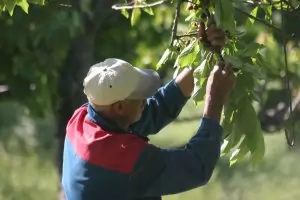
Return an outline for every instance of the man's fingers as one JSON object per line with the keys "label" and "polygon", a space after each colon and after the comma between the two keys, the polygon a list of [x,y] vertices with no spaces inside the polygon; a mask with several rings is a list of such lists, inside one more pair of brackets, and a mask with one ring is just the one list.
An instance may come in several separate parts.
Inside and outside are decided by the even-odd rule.
{"label": "man's fingers", "polygon": [[227,75],[232,75],[233,74],[233,70],[232,65],[231,63],[226,63],[223,70],[224,70]]}
{"label": "man's fingers", "polygon": [[223,69],[224,65],[223,67],[222,63],[218,63],[217,66],[216,64],[212,70],[212,73],[221,73]]}
{"label": "man's fingers", "polygon": [[207,39],[211,41],[218,38],[222,38],[225,39],[225,35],[223,31],[216,30],[214,31],[210,32],[212,33],[207,33]]}
{"label": "man's fingers", "polygon": [[212,71],[214,73],[222,73],[224,66],[225,68],[225,63],[221,61],[217,63],[214,67]]}
{"label": "man's fingers", "polygon": [[210,24],[212,25],[209,25],[206,31],[207,35],[209,35],[219,29],[217,27],[215,24]]}
{"label": "man's fingers", "polygon": [[225,46],[226,42],[227,41],[223,38],[217,38],[213,40],[211,40],[211,45],[214,46],[221,46],[221,47]]}

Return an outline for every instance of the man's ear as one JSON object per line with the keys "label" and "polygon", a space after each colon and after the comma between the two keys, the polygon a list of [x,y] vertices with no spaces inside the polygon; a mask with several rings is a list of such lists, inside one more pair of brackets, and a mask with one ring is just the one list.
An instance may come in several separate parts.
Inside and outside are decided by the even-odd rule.
{"label": "man's ear", "polygon": [[113,111],[117,114],[120,115],[122,115],[124,111],[124,106],[123,102],[117,102],[113,104],[112,107]]}

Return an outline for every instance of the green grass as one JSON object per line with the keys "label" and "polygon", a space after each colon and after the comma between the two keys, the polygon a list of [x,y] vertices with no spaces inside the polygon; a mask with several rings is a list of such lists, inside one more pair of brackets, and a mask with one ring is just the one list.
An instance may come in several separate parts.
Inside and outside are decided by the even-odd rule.
{"label": "green grass", "polygon": [[[262,164],[255,170],[251,168],[247,159],[230,168],[226,157],[220,160],[211,180],[208,185],[177,195],[164,196],[164,200],[191,200],[189,199],[230,200],[296,200],[300,199],[300,190],[298,190],[300,183],[300,175],[298,149],[294,152],[287,149],[284,134],[278,134],[265,136],[266,144],[266,157]],[[32,125],[33,121],[24,118],[18,121],[18,125],[13,128],[9,128],[0,123],[0,200],[52,200],[57,198],[57,190],[59,181],[54,167],[52,150],[44,150],[36,144],[38,142],[33,139],[34,134],[29,134],[36,129]],[[169,125],[159,134],[155,136],[151,136],[151,141],[161,147],[174,147],[184,144],[195,132],[199,124],[199,120],[195,120],[187,123],[174,123]],[[48,134],[53,134],[53,128],[51,124],[45,125],[45,122],[38,122],[36,130],[43,130],[44,138],[46,141],[50,138]],[[201,114],[201,107],[195,108],[190,102],[179,117]],[[1,112],[10,112],[10,117],[6,117],[5,121],[15,120],[11,110],[6,110],[7,105],[0,107]]]}
{"label": "green grass", "polygon": [[0,175],[0,199],[7,200],[34,200],[36,199],[51,200],[55,199],[57,191],[57,177],[56,172],[49,158],[45,157],[45,160],[41,160],[39,157],[34,154],[28,155],[17,155],[6,153],[1,152],[0,157],[0,166],[1,170]]}

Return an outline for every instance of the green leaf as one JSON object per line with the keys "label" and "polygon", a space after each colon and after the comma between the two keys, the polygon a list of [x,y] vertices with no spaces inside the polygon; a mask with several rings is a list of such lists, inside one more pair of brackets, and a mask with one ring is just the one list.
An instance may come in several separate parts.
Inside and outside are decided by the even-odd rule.
{"label": "green leaf", "polygon": [[247,47],[240,51],[238,53],[239,56],[247,57],[251,57],[255,56],[258,52],[263,46],[264,45],[254,42],[253,42],[248,45],[247,46]]}
{"label": "green leaf", "polygon": [[139,20],[141,15],[141,10],[138,8],[136,8],[132,10],[131,21],[131,26],[135,26]]}
{"label": "green leaf", "polygon": [[238,58],[239,57],[228,55],[224,55],[224,59],[225,61],[230,63],[236,68],[241,68],[243,65],[243,61]]}
{"label": "green leaf", "polygon": [[240,141],[243,135],[243,134],[239,128],[237,123],[234,123],[233,126],[231,136],[232,136],[232,140],[230,142],[231,148],[234,148]]}
{"label": "green leaf", "polygon": [[26,14],[28,14],[28,11],[29,5],[27,1],[28,0],[22,0],[18,2],[17,5],[21,7]]}
{"label": "green leaf", "polygon": [[260,164],[263,159],[263,158],[265,154],[265,143],[263,135],[261,132],[261,131],[260,127],[257,127],[257,132],[260,132],[260,134],[258,134],[256,141],[256,148],[254,152],[252,153],[251,154],[251,162],[253,167],[255,167],[259,164]]}
{"label": "green leaf", "polygon": [[[153,16],[154,14],[153,9],[150,7],[146,8],[143,8],[143,11],[147,13],[148,13],[148,14]],[[148,4],[144,3],[142,4],[146,5]]]}
{"label": "green leaf", "polygon": [[124,17],[128,19],[129,18],[129,14],[127,10],[125,9],[121,9],[121,14],[124,16],[126,16]]}
{"label": "green leaf", "polygon": [[229,103],[226,103],[224,106],[222,118],[222,120],[221,124],[224,130],[223,135],[225,136],[229,135],[232,131],[233,125],[233,120],[234,110],[235,110],[233,106]]}
{"label": "green leaf", "polygon": [[229,106],[224,106],[224,118],[222,121],[222,126],[224,130],[224,134],[223,132],[224,137],[228,135],[227,139],[228,141],[226,145],[227,146],[222,149],[222,156],[228,154],[234,146],[236,146],[242,136],[242,134],[237,127],[236,123],[234,123],[234,109],[231,105],[230,108],[225,108]]}
{"label": "green leaf", "polygon": [[274,6],[270,5],[267,5],[269,6],[261,6],[261,9],[262,7],[266,15],[265,16],[266,21],[267,19],[267,22],[272,24],[272,20],[273,22],[272,17],[272,7]]}
{"label": "green leaf", "polygon": [[192,95],[192,99],[193,99],[196,105],[197,105],[203,101],[204,99],[205,94],[206,90],[206,85],[208,78],[209,77],[202,77],[197,80],[196,81],[196,85],[194,89],[194,91]]}
{"label": "green leaf", "polygon": [[16,4],[15,0],[5,0],[4,2],[6,10],[9,12],[10,16],[12,16],[14,12],[14,7],[15,9]]}
{"label": "green leaf", "polygon": [[242,73],[239,73],[236,77],[236,81],[235,85],[230,94],[230,99],[229,97],[230,103],[231,103],[236,106],[241,100],[243,98],[247,95],[247,91],[245,86],[247,86],[247,79],[242,79],[244,78]]}
{"label": "green leaf", "polygon": [[176,60],[175,65],[177,65],[181,67],[184,67],[191,66],[195,60],[197,56],[201,56],[199,54],[200,50],[199,46],[196,40],[192,42],[187,46],[185,47],[179,55]]}
{"label": "green leaf", "polygon": [[28,2],[28,3],[32,4],[45,5],[45,0],[27,0]]}
{"label": "green leaf", "polygon": [[252,65],[248,63],[246,63],[245,65],[244,63],[243,70],[243,71],[248,72],[250,72],[252,75],[253,76],[259,79],[264,79],[266,76],[265,75],[259,67],[258,65]]}
{"label": "green leaf", "polygon": [[[238,108],[236,122],[240,131],[244,133],[246,136],[247,145],[252,154],[253,153],[257,150],[257,148],[259,143],[260,143],[263,136],[260,127],[260,123],[257,117],[257,115],[250,100],[246,97],[247,98],[243,98],[243,99],[239,105],[239,110]],[[259,153],[256,153],[259,155],[260,151]]]}
{"label": "green leaf", "polygon": [[[250,14],[255,17],[257,16],[258,6],[256,6],[251,12]],[[249,20],[251,23],[252,24],[253,24],[255,20],[253,18],[249,18]]]}
{"label": "green leaf", "polygon": [[196,15],[195,11],[194,13],[193,11],[190,15],[185,18],[185,22],[191,21]]}
{"label": "green leaf", "polygon": [[231,33],[234,33],[235,31],[235,26],[234,9],[232,0],[214,0],[215,8],[215,19],[217,26],[225,30],[227,30]]}
{"label": "green leaf", "polygon": [[222,157],[226,155],[228,154],[226,153],[228,153],[230,149],[229,145],[229,141],[230,140],[226,139],[224,140],[223,141],[223,142],[221,146],[221,153],[220,157]]}
{"label": "green leaf", "polygon": [[198,20],[198,19],[200,16],[202,12],[201,9],[197,9],[199,10],[193,10],[189,13],[191,14],[189,15],[185,18],[185,22],[196,20]]}
{"label": "green leaf", "polygon": [[230,160],[230,166],[234,165],[234,164],[240,160],[245,157],[245,156],[249,151],[248,147],[247,146],[247,142],[246,137],[245,137],[242,142],[239,146],[239,148],[234,151],[231,155]]}
{"label": "green leaf", "polygon": [[165,64],[165,63],[169,58],[172,52],[168,47],[164,52],[158,63],[157,62],[156,70],[160,69],[163,64]]}
{"label": "green leaf", "polygon": [[209,53],[205,52],[202,60],[200,65],[194,70],[194,74],[195,84],[194,90],[192,96],[192,98],[196,104],[196,105],[203,101],[206,90],[206,84],[208,79],[209,69]]}
{"label": "green leaf", "polygon": [[93,13],[91,9],[91,0],[84,0],[80,1],[80,6],[81,10],[85,13],[90,17],[92,17]]}

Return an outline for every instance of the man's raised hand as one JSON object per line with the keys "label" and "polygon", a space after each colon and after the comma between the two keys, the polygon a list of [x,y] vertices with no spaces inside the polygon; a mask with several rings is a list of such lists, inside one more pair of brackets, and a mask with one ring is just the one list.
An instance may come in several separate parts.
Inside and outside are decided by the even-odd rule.
{"label": "man's raised hand", "polygon": [[232,65],[221,62],[219,64],[214,66],[214,68],[211,72],[207,82],[206,88],[205,105],[203,116],[206,117],[216,119],[214,120],[220,121],[220,118],[223,106],[227,99],[230,92],[233,87],[235,82],[235,77],[231,66]]}

